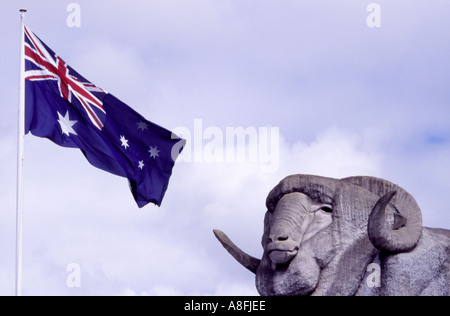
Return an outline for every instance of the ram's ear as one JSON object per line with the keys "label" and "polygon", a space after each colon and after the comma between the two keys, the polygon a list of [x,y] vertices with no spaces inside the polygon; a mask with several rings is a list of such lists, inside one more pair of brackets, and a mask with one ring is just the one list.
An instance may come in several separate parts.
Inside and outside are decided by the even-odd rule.
{"label": "ram's ear", "polygon": [[228,252],[242,265],[249,270],[255,274],[259,266],[260,266],[261,260],[253,257],[244,252],[235,245],[222,231],[218,230],[213,230],[214,234],[219,241]]}

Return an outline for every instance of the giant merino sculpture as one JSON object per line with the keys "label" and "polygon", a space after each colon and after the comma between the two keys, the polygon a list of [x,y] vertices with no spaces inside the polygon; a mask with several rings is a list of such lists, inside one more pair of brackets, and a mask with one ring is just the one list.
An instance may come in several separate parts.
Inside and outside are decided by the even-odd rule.
{"label": "giant merino sculpture", "polygon": [[261,260],[242,252],[222,231],[214,230],[215,235],[230,254],[240,263],[256,275],[256,286],[259,293],[264,296],[299,295],[334,295],[351,296],[406,295],[410,296],[423,295],[450,296],[450,230],[422,227],[421,211],[414,198],[401,187],[383,179],[368,177],[356,177],[336,179],[307,175],[293,175],[282,180],[268,195],[266,203],[268,210],[265,217],[262,244],[264,252]]}

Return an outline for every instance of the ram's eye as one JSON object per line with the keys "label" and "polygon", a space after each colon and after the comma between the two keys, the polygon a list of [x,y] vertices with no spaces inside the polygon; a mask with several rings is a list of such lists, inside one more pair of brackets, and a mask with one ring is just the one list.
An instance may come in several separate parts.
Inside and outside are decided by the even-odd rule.
{"label": "ram's eye", "polygon": [[323,206],[319,209],[327,213],[331,213],[333,212],[333,208],[332,210],[331,206]]}

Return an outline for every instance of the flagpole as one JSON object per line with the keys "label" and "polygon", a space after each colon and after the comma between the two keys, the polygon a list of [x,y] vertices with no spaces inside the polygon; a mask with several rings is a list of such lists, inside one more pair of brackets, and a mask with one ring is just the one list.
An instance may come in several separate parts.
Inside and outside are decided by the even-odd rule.
{"label": "flagpole", "polygon": [[18,139],[17,162],[17,178],[16,225],[16,260],[15,283],[15,296],[22,296],[22,248],[23,226],[22,228],[23,220],[23,173],[24,151],[25,123],[25,81],[24,76],[25,72],[24,43],[25,39],[24,37],[25,29],[24,24],[26,9],[20,9],[21,23],[21,43],[20,66],[19,98],[18,129]]}

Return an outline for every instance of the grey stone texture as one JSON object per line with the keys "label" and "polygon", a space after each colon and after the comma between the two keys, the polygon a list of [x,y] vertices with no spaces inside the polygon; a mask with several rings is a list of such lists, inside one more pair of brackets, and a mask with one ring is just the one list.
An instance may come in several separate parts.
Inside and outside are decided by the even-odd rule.
{"label": "grey stone texture", "polygon": [[308,175],[293,175],[282,180],[269,194],[266,201],[267,211],[264,221],[264,233],[262,237],[263,257],[259,259],[250,256],[241,250],[221,231],[214,230],[215,235],[229,253],[241,264],[256,275],[256,286],[259,293],[264,296],[301,295],[324,296],[450,296],[450,230],[423,227],[421,211],[414,198],[401,187],[386,180],[372,177],[356,177],[337,179]]}

